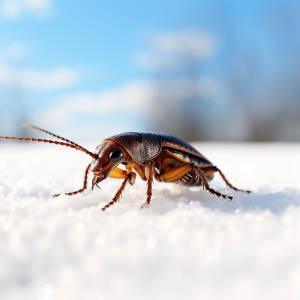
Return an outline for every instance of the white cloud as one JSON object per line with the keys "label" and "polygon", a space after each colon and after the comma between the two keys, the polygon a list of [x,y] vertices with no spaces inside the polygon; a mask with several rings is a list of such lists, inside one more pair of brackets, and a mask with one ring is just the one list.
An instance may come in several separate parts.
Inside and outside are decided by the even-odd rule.
{"label": "white cloud", "polygon": [[9,58],[13,60],[18,61],[22,60],[26,57],[27,53],[27,50],[24,44],[20,43],[12,43],[7,49],[7,53]]}
{"label": "white cloud", "polygon": [[61,67],[50,70],[44,71],[37,70],[31,69],[27,69],[23,70],[15,69],[3,63],[0,67],[0,85],[6,88],[19,87],[27,89],[48,90],[52,90],[64,88],[68,87],[73,85],[79,81],[80,77],[77,71],[71,68],[65,67]]}
{"label": "white cloud", "polygon": [[92,118],[96,116],[101,120],[101,116],[110,116],[119,112],[129,113],[143,117],[147,117],[150,115],[156,116],[156,120],[161,117],[161,111],[156,111],[159,105],[169,106],[168,105],[175,106],[179,103],[188,103],[189,99],[196,94],[200,94],[199,87],[201,87],[201,97],[205,98],[212,97],[217,91],[217,83],[210,78],[205,77],[198,80],[188,77],[183,77],[174,81],[170,80],[166,81],[137,81],[126,84],[118,88],[109,89],[99,93],[85,92],[70,94],[62,96],[53,101],[54,105],[32,115],[33,124],[42,124],[45,128],[53,125],[53,120],[55,120],[55,125],[60,126],[68,124],[74,124],[76,119],[88,116]]}
{"label": "white cloud", "polygon": [[201,60],[206,58],[213,54],[215,46],[212,37],[205,33],[199,29],[187,29],[189,30],[184,30],[173,32],[158,33],[151,36],[149,40],[152,50],[141,54],[139,61],[142,66],[147,69],[152,71],[170,68],[176,66],[182,58],[190,58],[194,60]]}
{"label": "white cloud", "polygon": [[123,110],[130,111],[141,114],[146,114],[147,111],[152,100],[155,98],[159,91],[152,83],[145,81],[139,81],[137,82],[129,83],[117,89],[111,89],[97,94],[88,92],[84,92],[80,93],[67,95],[59,98],[56,101],[57,104],[53,107],[45,111],[37,112],[33,117],[35,123],[45,126],[53,124],[53,119],[55,119],[56,125],[68,124],[77,116],[90,115],[88,116],[107,115],[117,110]]}
{"label": "white cloud", "polygon": [[21,15],[26,13],[29,12],[39,17],[44,16],[50,11],[51,3],[52,5],[51,0],[3,0],[0,4],[0,15],[5,18],[10,19],[14,19],[21,16]]}

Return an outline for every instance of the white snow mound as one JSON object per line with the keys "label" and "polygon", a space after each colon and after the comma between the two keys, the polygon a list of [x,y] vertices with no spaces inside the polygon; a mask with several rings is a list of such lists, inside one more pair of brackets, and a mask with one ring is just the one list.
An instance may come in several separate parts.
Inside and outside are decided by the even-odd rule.
{"label": "white snow mound", "polygon": [[100,209],[110,201],[121,184],[121,180],[107,180],[101,184],[101,188],[71,197],[64,195],[52,199],[53,194],[75,191],[81,188],[85,169],[90,160],[89,156],[63,147],[30,143],[3,143],[0,147],[0,299],[115,299],[232,299],[300,299],[300,193],[300,144],[195,144],[196,148],[221,169],[229,181],[238,188],[253,190],[252,195],[228,190],[218,174],[210,183],[211,187],[225,194],[234,195],[233,202],[212,196],[200,188],[187,188],[176,185],[155,182],[152,201],[149,206],[145,206],[146,183],[138,179],[134,186],[127,186],[121,200],[104,212]]}

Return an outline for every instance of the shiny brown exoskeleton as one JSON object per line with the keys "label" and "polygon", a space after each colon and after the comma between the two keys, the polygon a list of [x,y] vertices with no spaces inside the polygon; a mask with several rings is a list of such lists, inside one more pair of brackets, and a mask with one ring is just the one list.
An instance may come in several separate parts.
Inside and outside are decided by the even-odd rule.
{"label": "shiny brown exoskeleton", "polygon": [[[208,181],[212,180],[214,172],[219,172],[226,185],[236,191],[243,191],[232,186],[227,180],[222,172],[192,146],[173,136],[165,134],[145,133],[130,132],[124,133],[110,137],[104,140],[92,153],[75,143],[71,141],[39,128],[31,125],[24,124],[23,127],[32,128],[49,134],[66,142],[67,143],[42,139],[7,137],[0,137],[6,139],[33,141],[52,143],[69,147],[82,151],[90,155],[93,159],[86,169],[83,188],[75,192],[67,193],[70,196],[82,192],[87,189],[87,179],[89,171],[93,172],[92,189],[108,177],[120,179],[123,179],[122,185],[117,192],[112,201],[101,209],[104,210],[118,201],[128,181],[132,185],[135,183],[136,173],[145,181],[147,181],[147,204],[151,202],[153,177],[160,182],[170,183],[171,182],[187,186],[202,186],[213,195],[231,200],[234,197],[225,195],[209,187]],[[126,171],[118,168],[119,163],[125,165]]]}

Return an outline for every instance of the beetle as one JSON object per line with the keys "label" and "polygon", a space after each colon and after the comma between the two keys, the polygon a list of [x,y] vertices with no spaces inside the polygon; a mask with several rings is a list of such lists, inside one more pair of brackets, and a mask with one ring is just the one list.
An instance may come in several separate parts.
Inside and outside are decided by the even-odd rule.
{"label": "beetle", "polygon": [[[35,126],[26,124],[22,124],[23,127],[31,128],[45,133],[64,141],[63,142],[41,139],[29,138],[7,137],[0,136],[0,138],[25,141],[33,141],[49,143],[65,146],[84,152],[92,157],[92,161],[86,168],[83,185],[81,189],[65,194],[70,196],[80,193],[87,189],[87,181],[89,172],[93,172],[92,187],[92,191],[96,185],[100,189],[98,184],[103,181],[108,177],[119,179],[123,179],[121,186],[111,201],[102,208],[103,211],[118,201],[127,184],[134,185],[137,173],[143,181],[147,181],[147,197],[146,202],[150,204],[152,193],[152,186],[154,177],[158,182],[175,183],[186,186],[203,186],[210,194],[229,199],[231,201],[233,197],[221,193],[211,188],[208,183],[213,179],[214,173],[218,172],[228,187],[236,191],[240,191],[250,193],[250,191],[241,190],[236,188],[230,184],[220,169],[215,166],[204,156],[193,147],[187,143],[171,135],[140,132],[127,132],[112,136],[103,140],[96,148],[93,153],[87,150],[81,146],[69,140]],[[120,164],[125,165],[125,170],[118,168]],[[52,197],[58,197],[58,194]]]}

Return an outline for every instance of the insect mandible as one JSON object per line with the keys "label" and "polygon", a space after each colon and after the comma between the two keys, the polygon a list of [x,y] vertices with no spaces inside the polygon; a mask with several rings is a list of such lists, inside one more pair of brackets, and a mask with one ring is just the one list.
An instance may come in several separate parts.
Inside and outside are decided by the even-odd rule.
{"label": "insect mandible", "polygon": [[[29,138],[7,137],[0,136],[0,138],[25,141],[33,141],[42,142],[65,146],[84,152],[92,157],[92,161],[86,168],[83,185],[82,189],[72,192],[66,194],[70,196],[80,193],[87,189],[87,181],[89,172],[93,172],[92,189],[108,177],[119,179],[123,179],[121,186],[111,201],[101,209],[104,210],[118,201],[127,184],[134,185],[136,178],[136,173],[140,176],[142,180],[147,181],[147,197],[146,202],[150,204],[152,193],[152,186],[154,177],[158,182],[175,183],[186,186],[198,186],[202,185],[208,192],[219,197],[227,198],[231,201],[233,197],[225,195],[211,188],[208,183],[213,177],[214,173],[218,172],[228,187],[236,191],[251,192],[238,189],[231,185],[225,177],[221,170],[215,166],[205,157],[189,144],[171,135],[150,133],[130,132],[119,134],[105,139],[97,147],[93,153],[89,151],[77,144],[69,140],[37,127],[26,124],[21,126],[38,130],[55,137],[66,142]],[[118,168],[120,164],[125,165],[125,170]],[[57,198],[59,195],[52,196]]]}

